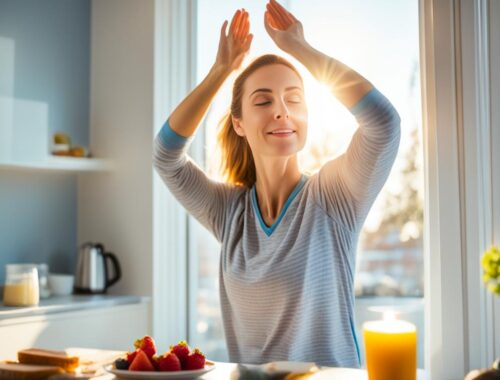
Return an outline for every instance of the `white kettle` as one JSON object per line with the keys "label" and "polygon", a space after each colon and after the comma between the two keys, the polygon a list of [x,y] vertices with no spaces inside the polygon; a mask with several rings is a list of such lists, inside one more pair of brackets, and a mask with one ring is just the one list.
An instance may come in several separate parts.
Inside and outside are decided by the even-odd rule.
{"label": "white kettle", "polygon": [[[75,293],[96,294],[105,293],[107,289],[118,281],[121,277],[121,267],[115,255],[110,252],[105,252],[104,245],[97,243],[87,242],[80,247],[75,274],[75,280],[74,289]],[[113,271],[113,276],[110,275],[110,268],[109,263]]]}

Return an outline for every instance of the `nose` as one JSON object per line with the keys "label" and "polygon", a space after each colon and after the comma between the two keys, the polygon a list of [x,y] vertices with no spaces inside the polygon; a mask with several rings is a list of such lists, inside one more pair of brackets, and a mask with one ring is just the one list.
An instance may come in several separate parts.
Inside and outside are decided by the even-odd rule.
{"label": "nose", "polygon": [[281,101],[279,102],[277,102],[277,106],[275,110],[275,117],[274,115],[275,120],[278,120],[283,119],[288,120],[289,118],[289,112],[285,102]]}

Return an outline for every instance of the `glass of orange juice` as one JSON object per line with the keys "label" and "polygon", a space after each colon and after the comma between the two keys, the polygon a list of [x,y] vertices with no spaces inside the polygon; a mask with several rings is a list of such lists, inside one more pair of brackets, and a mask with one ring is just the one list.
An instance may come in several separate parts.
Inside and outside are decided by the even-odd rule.
{"label": "glass of orange juice", "polygon": [[417,376],[417,338],[416,329],[414,325],[408,322],[390,318],[383,319],[385,320],[365,322],[363,326],[363,334],[365,347],[367,371],[369,380],[416,380]]}

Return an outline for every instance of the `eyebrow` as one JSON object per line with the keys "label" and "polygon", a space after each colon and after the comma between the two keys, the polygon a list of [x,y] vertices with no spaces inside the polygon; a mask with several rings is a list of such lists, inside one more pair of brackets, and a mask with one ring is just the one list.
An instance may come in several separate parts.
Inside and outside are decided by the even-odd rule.
{"label": "eyebrow", "polygon": [[[271,89],[267,88],[259,88],[252,92],[249,96],[250,97],[254,94],[258,92],[272,93],[273,92]],[[300,87],[296,86],[293,86],[285,88],[285,91],[298,90],[302,91],[302,89]]]}

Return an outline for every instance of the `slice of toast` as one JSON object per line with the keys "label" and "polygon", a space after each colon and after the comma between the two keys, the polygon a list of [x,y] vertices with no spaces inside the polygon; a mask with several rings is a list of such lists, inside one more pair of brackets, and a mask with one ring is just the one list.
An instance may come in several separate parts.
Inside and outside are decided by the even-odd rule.
{"label": "slice of toast", "polygon": [[0,379],[5,380],[41,380],[53,375],[58,374],[64,373],[64,370],[59,367],[55,366],[34,365],[14,363],[0,363]]}
{"label": "slice of toast", "polygon": [[79,365],[79,358],[75,356],[71,357],[67,355],[65,351],[57,351],[32,348],[22,350],[17,352],[18,361],[23,364],[30,364],[54,366],[62,368],[65,372],[74,372]]}

